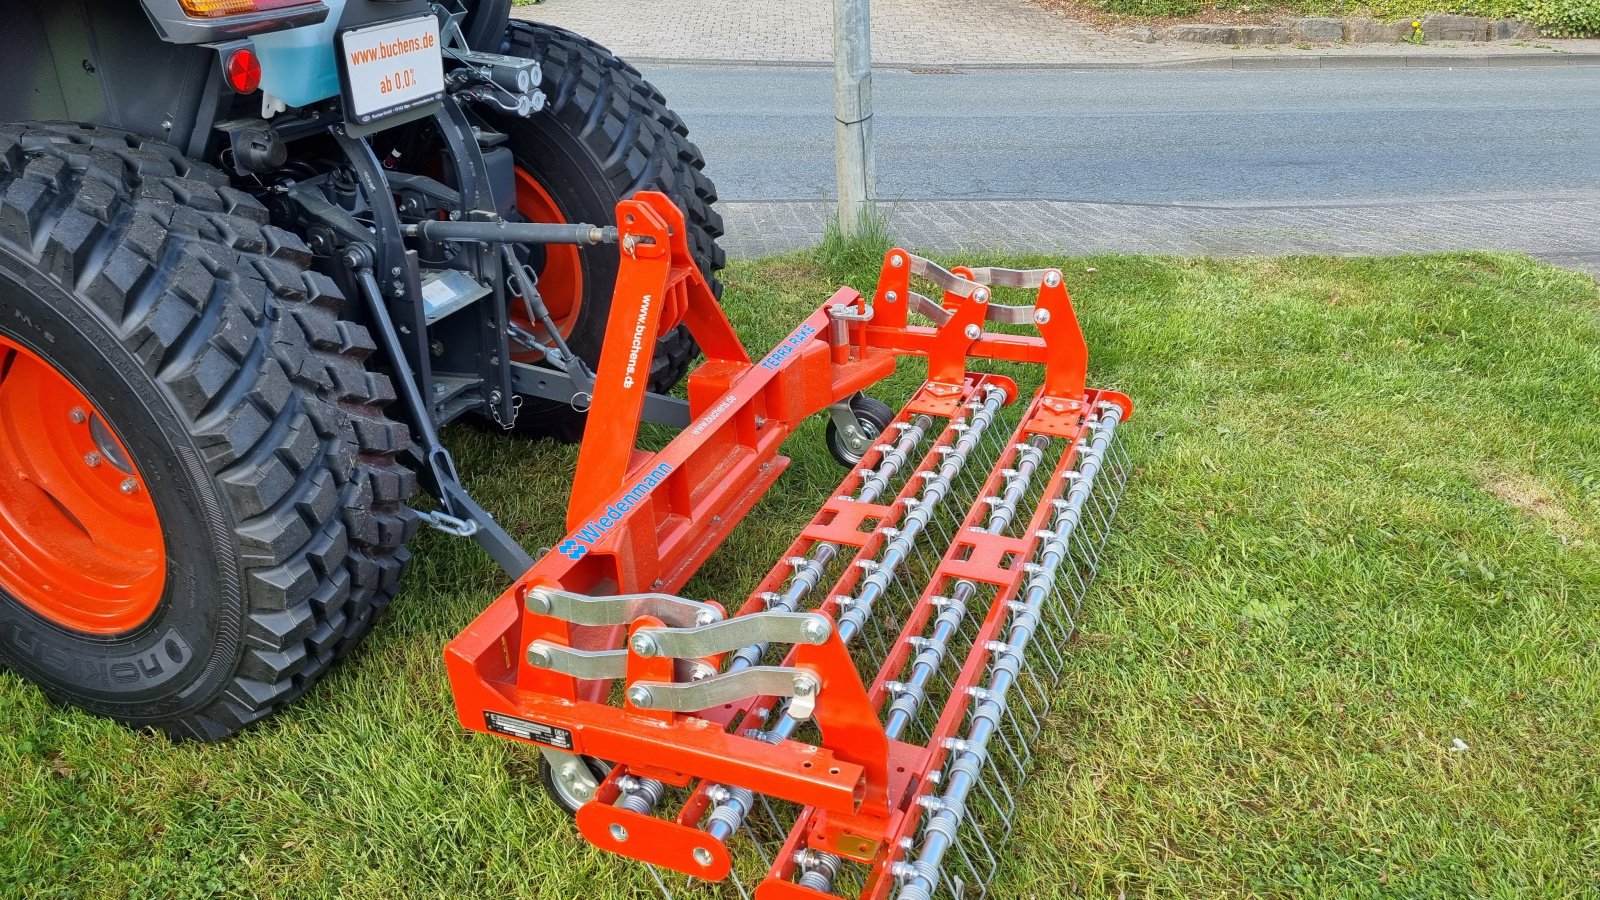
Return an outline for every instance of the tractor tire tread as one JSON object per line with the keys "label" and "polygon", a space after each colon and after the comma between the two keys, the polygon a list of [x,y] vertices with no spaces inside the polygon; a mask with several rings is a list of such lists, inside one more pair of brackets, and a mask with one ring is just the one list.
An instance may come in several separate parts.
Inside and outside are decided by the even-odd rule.
{"label": "tractor tire tread", "polygon": [[298,236],[269,225],[267,209],[212,167],[187,159],[176,148],[118,130],[65,122],[0,126],[0,241],[32,259],[68,291],[75,291],[168,393],[189,432],[177,442],[195,447],[214,476],[235,533],[246,616],[233,677],[223,688],[169,718],[128,721],[187,738],[216,739],[230,736],[299,696],[362,639],[394,594],[418,520],[408,504],[417,478],[400,459],[410,446],[409,430],[383,412],[395,394],[387,376],[366,370],[375,345],[363,326],[338,318],[344,301],[333,280],[307,269],[312,256]]}
{"label": "tractor tire tread", "polygon": [[[547,96],[548,112],[582,138],[602,164],[616,194],[625,197],[645,188],[664,192],[680,206],[685,215],[691,250],[718,299],[723,289],[716,273],[725,266],[726,257],[716,240],[723,235],[723,220],[713,205],[717,199],[715,188],[703,171],[706,162],[700,149],[689,138],[685,122],[667,107],[665,97],[631,65],[592,40],[552,25],[513,19],[508,30],[505,53],[539,60],[556,89]],[[652,365],[650,389],[664,393],[682,379],[699,351],[686,327],[680,326],[660,340]]]}

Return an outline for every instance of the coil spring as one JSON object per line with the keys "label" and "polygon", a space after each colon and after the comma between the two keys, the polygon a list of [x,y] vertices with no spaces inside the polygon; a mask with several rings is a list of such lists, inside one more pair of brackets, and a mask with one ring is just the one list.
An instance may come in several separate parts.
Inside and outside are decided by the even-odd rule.
{"label": "coil spring", "polygon": [[796,860],[802,870],[797,882],[798,886],[825,893],[831,893],[841,865],[840,857],[832,854],[807,850],[798,855]]}
{"label": "coil spring", "polygon": [[709,830],[712,825],[720,823],[731,831],[737,830],[746,814],[753,808],[753,792],[749,789],[741,787],[723,787],[724,797],[718,799],[717,805],[709,816],[707,824]]}
{"label": "coil spring", "polygon": [[643,815],[650,815],[663,796],[665,788],[664,783],[656,779],[641,778],[636,780],[634,788],[622,796],[614,805],[620,808]]}

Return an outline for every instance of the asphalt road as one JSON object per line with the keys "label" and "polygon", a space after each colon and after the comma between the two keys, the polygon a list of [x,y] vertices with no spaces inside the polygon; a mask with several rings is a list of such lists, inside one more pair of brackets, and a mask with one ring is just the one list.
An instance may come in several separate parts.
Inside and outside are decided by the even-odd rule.
{"label": "asphalt road", "polygon": [[[1600,195],[1600,67],[1202,71],[1197,70],[1041,71],[1007,70],[936,75],[883,70],[875,75],[879,198],[908,201],[1041,199],[1131,204],[1271,204]],[[831,69],[650,67],[647,73],[687,122],[708,158],[724,201],[821,200],[833,194]]]}

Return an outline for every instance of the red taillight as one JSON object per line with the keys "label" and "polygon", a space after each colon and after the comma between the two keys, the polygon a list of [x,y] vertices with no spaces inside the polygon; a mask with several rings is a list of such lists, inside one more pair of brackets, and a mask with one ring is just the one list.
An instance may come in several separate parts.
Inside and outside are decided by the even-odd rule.
{"label": "red taillight", "polygon": [[320,2],[320,0],[180,0],[180,5],[189,16],[200,18],[213,18],[310,5]]}
{"label": "red taillight", "polygon": [[250,94],[259,89],[262,77],[262,67],[256,54],[251,49],[237,49],[228,56],[225,67],[226,80],[233,90],[241,94]]}

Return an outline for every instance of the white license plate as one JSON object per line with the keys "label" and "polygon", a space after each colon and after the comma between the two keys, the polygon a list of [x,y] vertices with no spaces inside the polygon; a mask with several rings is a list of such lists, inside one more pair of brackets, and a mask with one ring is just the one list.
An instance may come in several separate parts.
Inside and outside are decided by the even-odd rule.
{"label": "white license plate", "polygon": [[346,31],[342,37],[343,57],[350,108],[347,113],[359,123],[365,124],[380,118],[436,101],[442,97],[444,86],[442,51],[437,19],[431,15]]}

